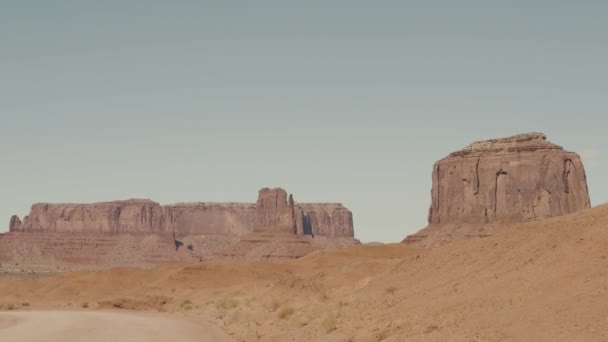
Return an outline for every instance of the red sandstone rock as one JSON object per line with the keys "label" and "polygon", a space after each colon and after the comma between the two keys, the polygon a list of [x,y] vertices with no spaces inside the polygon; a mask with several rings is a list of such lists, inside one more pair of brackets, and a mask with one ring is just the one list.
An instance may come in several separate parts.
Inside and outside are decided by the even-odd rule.
{"label": "red sandstone rock", "polygon": [[328,237],[354,237],[353,224],[353,218],[352,213],[341,204],[335,203],[329,203],[325,204],[296,204],[296,214],[297,230],[299,235],[327,236]]}
{"label": "red sandstone rock", "polygon": [[[164,206],[149,200],[133,200],[88,204],[35,204],[22,223],[16,215],[10,221],[10,234],[0,234],[0,261],[15,261],[20,263],[76,265],[80,268],[146,264],[176,261],[196,261],[220,257],[235,257],[249,259],[273,259],[298,258],[314,250],[342,247],[359,243],[353,237],[352,214],[340,204],[295,204],[293,197],[281,189],[261,189],[257,204],[237,203],[186,203]],[[308,233],[304,228],[304,217],[307,221]]]}
{"label": "red sandstone rock", "polygon": [[252,232],[256,213],[256,208],[254,204],[242,203],[182,203],[163,207],[164,218],[167,231],[174,231],[177,237],[193,235],[213,234],[239,236],[247,234]]}
{"label": "red sandstone rock", "polygon": [[566,214],[590,207],[585,171],[579,156],[547,141],[545,135],[538,133],[529,133],[506,138],[476,142],[461,150],[453,153],[435,164],[433,170],[432,202],[429,212],[429,226],[416,234],[408,237],[404,242],[426,246],[437,245],[456,238],[491,235],[510,223],[522,222]]}
{"label": "red sandstone rock", "polygon": [[68,233],[113,234],[135,233],[156,234],[164,235],[170,233],[165,228],[162,208],[158,203],[148,200],[128,200],[90,204],[33,204],[30,213],[24,220],[19,229],[14,231],[27,232]]}
{"label": "red sandstone rock", "polygon": [[14,215],[13,217],[12,215],[9,225],[9,231],[11,232],[20,230],[21,225],[22,223],[18,216]]}
{"label": "red sandstone rock", "polygon": [[287,192],[280,188],[271,189],[265,188],[260,190],[256,207],[256,219],[254,229],[256,231],[269,231],[296,234],[293,196],[290,196],[290,201],[288,201]]}
{"label": "red sandstone rock", "polygon": [[353,237],[352,213],[339,204],[295,204],[292,196],[287,197],[287,192],[282,189],[261,189],[257,204],[241,203],[186,203],[164,206],[149,200],[133,200],[88,204],[36,204],[32,206],[29,216],[25,217],[23,223],[15,216],[11,219],[9,228],[11,232],[83,234],[100,234],[104,235],[127,234],[150,234],[181,237],[193,235],[214,234],[236,236],[246,235],[255,231],[276,232],[292,234],[334,237]]}

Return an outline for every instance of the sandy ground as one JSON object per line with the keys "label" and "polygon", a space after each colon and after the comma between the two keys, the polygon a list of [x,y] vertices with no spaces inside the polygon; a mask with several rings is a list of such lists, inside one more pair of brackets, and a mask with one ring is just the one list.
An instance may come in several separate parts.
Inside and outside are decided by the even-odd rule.
{"label": "sandy ground", "polygon": [[221,342],[229,340],[218,333],[211,327],[184,320],[180,320],[157,315],[115,312],[49,311],[24,311],[22,312],[0,312],[0,334],[3,342],[37,342],[41,341],[52,342],[77,341],[103,342],[112,341],[118,342],[127,341],[145,341],[154,342],[178,341]]}
{"label": "sandy ground", "polygon": [[[123,268],[91,272],[73,272],[40,279],[0,278],[0,311],[59,310],[92,312],[116,309],[139,314],[143,311],[160,313],[185,322],[210,322],[236,341],[349,341],[353,342],[452,341],[608,341],[608,205],[562,217],[513,226],[494,237],[457,241],[429,251],[400,244],[379,246],[359,246],[336,251],[315,252],[299,260],[272,264],[234,261],[160,265],[151,269]],[[15,326],[14,319],[0,324]]]}

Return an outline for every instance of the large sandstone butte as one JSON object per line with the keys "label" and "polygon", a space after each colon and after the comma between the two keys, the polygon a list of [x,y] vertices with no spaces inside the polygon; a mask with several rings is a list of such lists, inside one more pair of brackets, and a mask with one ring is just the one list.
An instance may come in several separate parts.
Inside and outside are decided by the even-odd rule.
{"label": "large sandstone butte", "polygon": [[257,203],[185,203],[163,206],[150,200],[137,199],[90,204],[34,204],[29,214],[22,221],[16,216],[12,217],[9,224],[10,234],[0,234],[0,261],[17,259],[21,262],[64,261],[74,263],[85,263],[106,262],[113,265],[126,263],[200,260],[215,257],[295,258],[317,249],[339,247],[357,242],[354,238],[352,213],[341,204],[298,204],[285,190],[264,188],[259,193]]}
{"label": "large sandstone butte", "polygon": [[442,244],[456,238],[481,237],[491,235],[510,224],[540,219],[572,213],[590,207],[590,202],[584,168],[580,158],[576,153],[565,151],[562,147],[546,141],[546,135],[539,133],[530,133],[510,137],[476,142],[435,163],[432,178],[432,201],[428,215],[429,226],[415,234],[407,237],[403,242],[428,247]]}

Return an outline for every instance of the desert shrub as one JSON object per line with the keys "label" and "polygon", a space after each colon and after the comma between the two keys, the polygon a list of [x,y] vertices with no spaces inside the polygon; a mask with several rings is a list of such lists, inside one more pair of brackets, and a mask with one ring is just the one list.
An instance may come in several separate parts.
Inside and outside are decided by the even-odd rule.
{"label": "desert shrub", "polygon": [[31,305],[27,302],[25,302],[21,304],[23,308],[24,307],[28,307]]}
{"label": "desert shrub", "polygon": [[275,299],[271,302],[270,308],[272,312],[277,311],[281,305],[281,302],[279,300]]}
{"label": "desert shrub", "polygon": [[337,328],[337,319],[335,316],[331,315],[329,316],[328,316],[321,322],[321,326],[324,332],[328,334],[336,330]]}
{"label": "desert shrub", "polygon": [[85,302],[81,303],[81,308],[89,308],[89,304],[88,302]]}
{"label": "desert shrub", "polygon": [[385,289],[386,293],[391,294],[391,295],[395,293],[398,289],[395,287],[389,287]]}
{"label": "desert shrub", "polygon": [[216,303],[217,308],[224,310],[228,310],[236,308],[239,304],[239,301],[233,298],[225,298]]}
{"label": "desert shrub", "polygon": [[286,319],[292,315],[293,315],[295,311],[293,308],[289,307],[284,307],[280,310],[279,314],[279,318],[282,319]]}

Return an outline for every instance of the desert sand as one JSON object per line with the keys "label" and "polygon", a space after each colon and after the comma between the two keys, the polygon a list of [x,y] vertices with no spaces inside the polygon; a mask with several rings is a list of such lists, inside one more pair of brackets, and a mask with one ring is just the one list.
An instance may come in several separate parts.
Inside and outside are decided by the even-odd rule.
{"label": "desert sand", "polygon": [[228,341],[228,339],[213,328],[202,324],[157,315],[114,312],[51,311],[27,311],[23,312],[0,312],[0,333],[4,342],[37,342],[41,341],[52,342],[77,341],[103,342],[110,341],[148,341],[152,342],[179,341],[207,342]]}
{"label": "desert sand", "polygon": [[95,312],[99,310],[123,310],[130,313],[151,312],[187,322],[210,322],[237,341],[608,341],[608,206],[604,205],[565,216],[512,226],[491,237],[456,241],[434,249],[418,249],[402,244],[378,246],[358,246],[335,251],[318,251],[298,260],[273,263],[226,261],[160,265],[151,269],[125,268],[86,272],[74,272],[36,279],[5,276],[0,278],[0,307],[6,311],[50,310]]}

